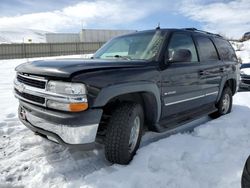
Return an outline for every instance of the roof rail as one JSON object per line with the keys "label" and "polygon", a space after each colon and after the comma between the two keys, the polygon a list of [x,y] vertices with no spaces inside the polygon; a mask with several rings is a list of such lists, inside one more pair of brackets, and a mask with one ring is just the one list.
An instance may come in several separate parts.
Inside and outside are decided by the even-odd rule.
{"label": "roof rail", "polygon": [[210,32],[205,31],[194,28],[184,28],[184,30],[195,31],[202,33],[213,35],[220,37],[223,37],[221,35],[212,33]]}
{"label": "roof rail", "polygon": [[189,30],[194,31],[198,29],[194,28],[184,28],[184,30]]}

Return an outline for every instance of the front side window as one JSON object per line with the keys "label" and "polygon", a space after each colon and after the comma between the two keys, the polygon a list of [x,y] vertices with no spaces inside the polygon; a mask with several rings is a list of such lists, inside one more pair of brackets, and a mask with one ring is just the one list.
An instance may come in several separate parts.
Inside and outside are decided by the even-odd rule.
{"label": "front side window", "polygon": [[160,31],[153,31],[151,32],[139,33],[118,37],[113,39],[107,43],[100,49],[95,53],[94,58],[101,59],[115,59],[120,58],[118,59],[137,60],[153,60],[157,57],[164,39],[164,35],[165,34]]}
{"label": "front side window", "polygon": [[198,62],[197,54],[195,46],[193,40],[191,36],[183,33],[174,33],[171,38],[168,47],[168,53],[169,55],[174,52],[180,50],[184,49],[185,50],[189,50],[191,53],[191,62]]}
{"label": "front side window", "polygon": [[202,61],[215,61],[219,60],[217,52],[214,45],[210,39],[205,37],[199,36],[197,37],[196,38],[197,43],[198,45],[198,49],[201,62]]}

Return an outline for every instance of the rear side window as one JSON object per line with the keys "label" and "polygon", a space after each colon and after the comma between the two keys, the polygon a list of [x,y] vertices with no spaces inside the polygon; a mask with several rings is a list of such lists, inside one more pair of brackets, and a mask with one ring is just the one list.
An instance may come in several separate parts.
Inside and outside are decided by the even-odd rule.
{"label": "rear side window", "polygon": [[198,46],[198,50],[199,56],[201,61],[215,61],[219,60],[217,52],[213,43],[210,39],[205,37],[199,36],[197,36],[196,39]]}
{"label": "rear side window", "polygon": [[192,62],[198,62],[197,54],[196,50],[192,37],[190,35],[183,33],[175,33],[172,35],[172,39],[171,37],[168,48],[168,54],[169,54],[173,51],[175,51],[181,49],[186,49],[190,51],[192,56],[191,61]]}
{"label": "rear side window", "polygon": [[235,61],[236,63],[237,59],[235,52],[233,48],[229,42],[223,39],[217,38],[214,39],[214,40],[221,58],[222,60],[227,61]]}

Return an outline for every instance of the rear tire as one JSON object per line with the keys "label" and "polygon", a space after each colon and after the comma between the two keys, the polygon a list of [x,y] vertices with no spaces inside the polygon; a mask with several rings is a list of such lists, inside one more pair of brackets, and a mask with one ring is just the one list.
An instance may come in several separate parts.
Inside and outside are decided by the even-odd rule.
{"label": "rear tire", "polygon": [[232,92],[230,88],[229,87],[225,87],[222,92],[221,97],[219,101],[216,106],[217,106],[218,110],[215,112],[209,115],[210,117],[214,119],[226,114],[230,113],[232,108]]}
{"label": "rear tire", "polygon": [[143,127],[144,121],[144,117],[143,110],[140,104],[129,102],[125,102],[127,103],[123,103],[116,108],[113,113],[108,124],[107,132],[105,140],[105,153],[106,159],[113,163],[124,164],[128,164],[133,158],[139,146],[142,134]]}

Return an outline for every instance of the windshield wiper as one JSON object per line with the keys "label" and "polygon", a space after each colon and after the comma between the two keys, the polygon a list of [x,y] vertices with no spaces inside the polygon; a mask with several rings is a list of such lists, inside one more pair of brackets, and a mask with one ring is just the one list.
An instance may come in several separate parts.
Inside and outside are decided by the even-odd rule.
{"label": "windshield wiper", "polygon": [[115,56],[105,56],[108,57],[113,57],[127,60],[131,60],[133,59],[129,56],[113,55]]}

